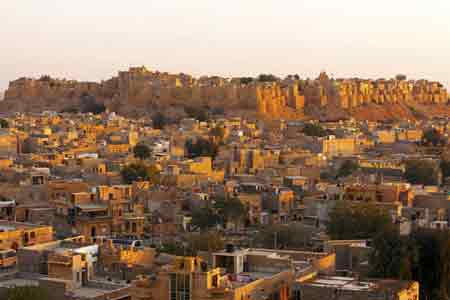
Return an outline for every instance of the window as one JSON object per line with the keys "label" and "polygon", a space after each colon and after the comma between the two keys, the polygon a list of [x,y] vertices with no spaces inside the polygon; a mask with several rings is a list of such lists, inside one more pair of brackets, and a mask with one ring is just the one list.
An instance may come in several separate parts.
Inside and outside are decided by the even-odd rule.
{"label": "window", "polygon": [[31,232],[30,237],[31,239],[35,239],[36,238],[35,233],[36,232]]}

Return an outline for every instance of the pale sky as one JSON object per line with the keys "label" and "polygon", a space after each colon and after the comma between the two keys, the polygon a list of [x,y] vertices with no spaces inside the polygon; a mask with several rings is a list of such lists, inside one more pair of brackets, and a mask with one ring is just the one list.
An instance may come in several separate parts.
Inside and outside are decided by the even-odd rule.
{"label": "pale sky", "polygon": [[41,74],[83,80],[96,80],[106,79],[131,66],[142,65],[162,71],[190,73],[194,75],[255,76],[260,73],[273,73],[280,76],[296,72],[303,77],[316,77],[322,69],[338,77],[354,76],[376,78],[393,76],[398,73],[405,73],[411,78],[424,78],[440,80],[450,88],[450,0],[250,0],[71,0],[0,0],[0,90],[5,89],[9,81],[22,76],[37,76]]}

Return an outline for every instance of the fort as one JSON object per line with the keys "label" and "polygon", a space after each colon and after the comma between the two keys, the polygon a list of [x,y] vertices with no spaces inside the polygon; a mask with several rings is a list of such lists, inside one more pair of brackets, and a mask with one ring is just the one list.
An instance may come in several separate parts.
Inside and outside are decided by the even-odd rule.
{"label": "fort", "polygon": [[370,80],[366,79],[330,79],[324,72],[315,80],[303,80],[292,76],[270,81],[261,81],[257,79],[247,80],[240,78],[223,78],[216,76],[195,78],[186,74],[173,74],[151,71],[144,67],[133,67],[126,71],[120,71],[117,76],[101,82],[81,82],[73,80],[55,79],[45,75],[38,79],[21,78],[11,82],[5,93],[0,110],[31,111],[54,110],[59,111],[71,106],[77,106],[83,96],[90,95],[110,109],[125,114],[135,111],[145,112],[155,108],[170,106],[197,106],[220,107],[226,111],[241,110],[251,111],[262,117],[274,118],[303,116],[306,111],[326,109],[330,107],[346,112],[370,104],[385,106],[398,104],[441,105],[448,104],[449,96],[446,89],[438,82],[423,80],[407,80],[403,78]]}

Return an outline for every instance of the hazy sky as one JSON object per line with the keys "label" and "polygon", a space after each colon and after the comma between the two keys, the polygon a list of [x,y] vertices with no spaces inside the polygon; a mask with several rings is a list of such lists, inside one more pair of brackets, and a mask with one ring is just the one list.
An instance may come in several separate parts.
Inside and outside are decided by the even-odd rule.
{"label": "hazy sky", "polygon": [[120,69],[126,69],[132,65],[145,65],[152,69],[173,72],[185,72],[193,74],[246,75],[256,75],[265,71],[281,75],[297,73],[304,77],[316,77],[322,69],[336,76],[389,77],[402,72],[413,78],[423,77],[442,81],[450,88],[450,0],[251,0],[79,0],[0,0],[0,90],[5,89],[9,81],[22,76],[38,76],[42,74],[84,80],[97,80],[109,78]]}

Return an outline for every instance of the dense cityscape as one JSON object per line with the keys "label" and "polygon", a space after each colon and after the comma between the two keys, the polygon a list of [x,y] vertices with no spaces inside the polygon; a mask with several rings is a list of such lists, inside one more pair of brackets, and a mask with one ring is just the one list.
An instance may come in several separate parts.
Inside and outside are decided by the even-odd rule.
{"label": "dense cityscape", "polygon": [[[80,299],[181,300],[265,300],[366,299],[406,300],[429,299],[447,299],[449,291],[450,236],[449,231],[450,194],[449,101],[446,89],[438,82],[409,80],[403,74],[389,80],[335,79],[323,72],[314,80],[292,75],[282,79],[270,74],[240,78],[202,77],[198,79],[185,74],[167,74],[138,67],[100,84],[54,79],[49,76],[34,79],[22,78],[11,82],[1,105],[4,109],[0,121],[0,296],[5,299],[70,300]],[[404,113],[393,117],[387,113],[398,108]],[[374,112],[369,118],[363,109]]]}
{"label": "dense cityscape", "polygon": [[225,1],[197,0],[75,0],[0,0],[0,300],[450,300],[450,0],[344,0],[229,0]]}

